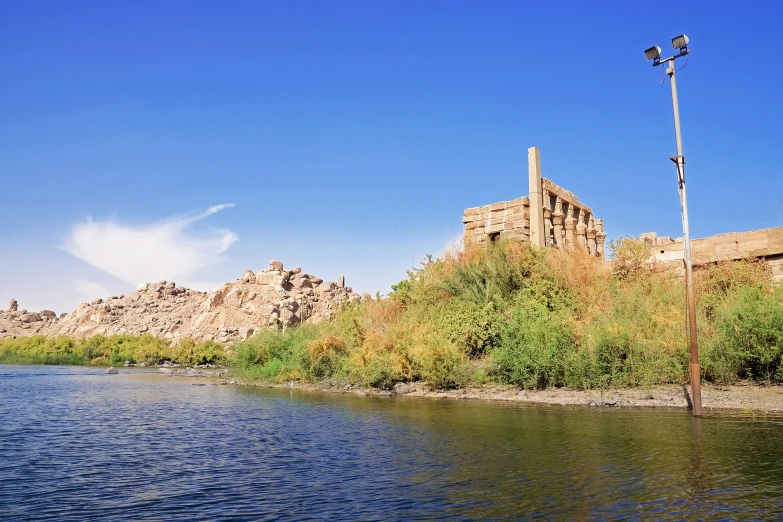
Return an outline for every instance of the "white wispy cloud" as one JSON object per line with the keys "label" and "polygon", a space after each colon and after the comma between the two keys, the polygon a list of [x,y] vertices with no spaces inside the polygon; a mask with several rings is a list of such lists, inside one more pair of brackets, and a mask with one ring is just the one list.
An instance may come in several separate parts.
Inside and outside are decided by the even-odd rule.
{"label": "white wispy cloud", "polygon": [[124,225],[114,220],[95,221],[89,218],[84,222],[76,225],[64,241],[62,249],[91,265],[110,274],[123,281],[134,284],[164,280],[174,281],[191,280],[198,270],[218,262],[223,254],[238,238],[231,230],[213,229],[206,231],[192,231],[192,225],[224,209],[234,207],[233,203],[212,206],[204,212],[193,216],[180,216],[143,226]]}
{"label": "white wispy cloud", "polygon": [[78,297],[81,302],[90,302],[97,298],[105,298],[111,293],[107,288],[100,284],[82,279],[75,279],[73,283]]}

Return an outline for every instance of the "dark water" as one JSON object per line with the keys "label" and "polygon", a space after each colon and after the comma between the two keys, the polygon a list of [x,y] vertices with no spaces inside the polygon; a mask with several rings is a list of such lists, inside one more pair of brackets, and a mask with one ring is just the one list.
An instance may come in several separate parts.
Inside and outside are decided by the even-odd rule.
{"label": "dark water", "polygon": [[633,519],[783,519],[783,419],[714,413],[695,422],[685,410],[597,409],[320,395],[224,386],[191,386],[191,382],[137,374],[103,375],[101,370],[88,368],[0,366],[0,520],[194,520]]}

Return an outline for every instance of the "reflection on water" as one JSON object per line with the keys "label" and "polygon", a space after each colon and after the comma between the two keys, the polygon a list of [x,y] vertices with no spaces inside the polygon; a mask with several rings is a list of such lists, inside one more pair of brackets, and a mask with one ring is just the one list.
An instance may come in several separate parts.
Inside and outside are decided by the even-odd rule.
{"label": "reflection on water", "polygon": [[782,418],[720,414],[693,420],[686,410],[599,409],[322,395],[241,387],[193,386],[187,381],[127,374],[112,376],[90,368],[0,366],[0,517],[4,520],[160,519],[177,520],[337,519],[342,520],[536,518],[554,519],[655,518],[779,518],[783,515]]}

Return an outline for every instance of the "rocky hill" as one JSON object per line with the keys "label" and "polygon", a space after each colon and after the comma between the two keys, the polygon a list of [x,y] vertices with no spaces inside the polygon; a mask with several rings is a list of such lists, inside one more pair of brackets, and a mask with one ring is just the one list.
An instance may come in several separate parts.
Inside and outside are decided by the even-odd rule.
{"label": "rocky hill", "polygon": [[210,339],[224,343],[249,337],[259,328],[290,326],[294,324],[316,322],[330,318],[342,301],[362,299],[352,288],[346,288],[342,275],[336,284],[302,272],[300,268],[286,270],[280,261],[271,261],[270,267],[255,273],[248,270],[237,280],[209,293],[200,292],[177,286],[172,282],[140,284],[135,292],[82,304],[73,312],[57,317],[53,311],[31,312],[19,309],[16,301],[12,300],[8,311],[0,312],[0,338],[43,334],[48,336],[65,335],[82,338],[98,334],[110,335],[120,333],[142,334],[147,333],[176,342],[180,339],[189,337],[199,341]]}

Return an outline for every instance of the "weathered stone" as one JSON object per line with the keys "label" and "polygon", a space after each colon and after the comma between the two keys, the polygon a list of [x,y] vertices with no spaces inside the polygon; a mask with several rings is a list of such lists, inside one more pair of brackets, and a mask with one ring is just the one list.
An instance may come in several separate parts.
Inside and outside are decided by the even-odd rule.
{"label": "weathered stone", "polygon": [[275,260],[271,260],[273,261],[270,261],[270,268],[274,268],[274,269],[282,271],[284,267],[283,263],[279,261]]}
{"label": "weathered stone", "polygon": [[286,308],[281,310],[280,319],[282,323],[288,326],[292,325],[295,319],[295,315],[294,312]]}
{"label": "weathered stone", "polygon": [[118,374],[118,372],[117,368],[113,367],[109,367],[105,372],[105,374]]}
{"label": "weathered stone", "polygon": [[337,285],[340,288],[344,288],[345,286],[345,280],[344,275],[341,274],[338,278]]}
{"label": "weathered stone", "polygon": [[55,319],[56,317],[56,313],[50,310],[44,310],[40,312],[40,314],[43,318],[50,319]]}
{"label": "weathered stone", "polygon": [[254,329],[252,328],[244,327],[240,327],[238,332],[239,336],[242,340],[246,340],[254,334]]}
{"label": "weathered stone", "polygon": [[310,288],[312,285],[309,279],[301,278],[296,278],[292,280],[291,279],[291,283],[294,288],[299,288],[297,289],[306,288]]}
{"label": "weathered stone", "polygon": [[18,304],[16,300],[12,298],[11,297],[8,310],[11,311],[17,311],[18,309]]}
{"label": "weathered stone", "polygon": [[393,389],[394,393],[398,395],[402,395],[410,393],[414,390],[413,389],[409,384],[403,383],[398,383],[394,385]]}
{"label": "weathered stone", "polygon": [[255,276],[254,272],[251,270],[246,270],[242,275],[240,279],[243,282],[250,282],[254,280]]}
{"label": "weathered stone", "polygon": [[102,304],[103,300],[102,298],[98,298],[94,300],[89,304],[94,305]]}
{"label": "weathered stone", "polygon": [[41,318],[39,314],[35,313],[25,313],[19,316],[19,318],[20,322],[25,323],[32,323],[36,322],[41,321]]}
{"label": "weathered stone", "polygon": [[281,274],[266,272],[258,272],[256,275],[256,284],[272,286],[273,287],[280,287],[284,284],[285,280],[284,276]]}

